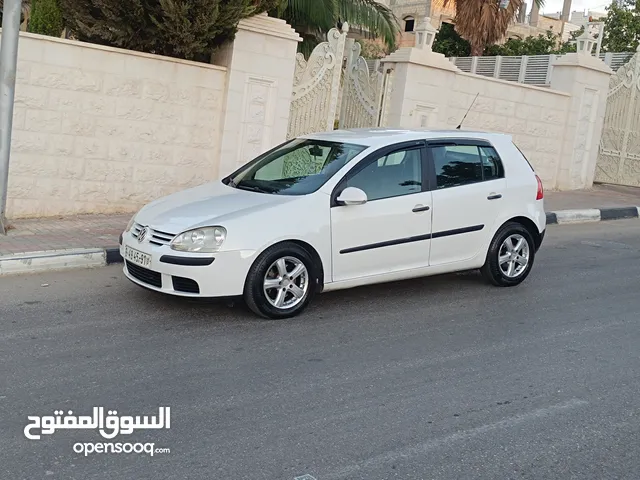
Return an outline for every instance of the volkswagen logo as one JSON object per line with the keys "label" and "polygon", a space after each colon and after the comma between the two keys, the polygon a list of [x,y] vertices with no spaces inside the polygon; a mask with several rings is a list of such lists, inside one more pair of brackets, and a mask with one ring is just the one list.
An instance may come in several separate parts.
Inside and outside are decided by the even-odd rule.
{"label": "volkswagen logo", "polygon": [[146,237],[149,231],[148,227],[143,227],[140,231],[138,235],[137,239],[139,243],[142,243],[143,241]]}

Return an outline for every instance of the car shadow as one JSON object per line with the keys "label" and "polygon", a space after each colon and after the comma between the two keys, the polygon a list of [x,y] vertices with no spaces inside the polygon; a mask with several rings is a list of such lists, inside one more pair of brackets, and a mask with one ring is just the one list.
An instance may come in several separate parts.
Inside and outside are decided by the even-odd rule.
{"label": "car shadow", "polygon": [[141,288],[131,285],[126,295],[131,295],[130,301],[139,303],[154,310],[159,310],[188,320],[218,325],[223,324],[278,322],[298,323],[331,318],[342,318],[346,316],[356,316],[362,312],[363,308],[374,301],[378,306],[382,301],[382,309],[386,300],[393,303],[393,307],[407,303],[424,302],[426,308],[433,296],[464,290],[473,290],[485,289],[489,286],[477,271],[463,272],[363,286],[323,293],[316,296],[308,309],[297,317],[281,320],[272,320],[261,318],[251,312],[240,297],[218,299],[179,297]]}

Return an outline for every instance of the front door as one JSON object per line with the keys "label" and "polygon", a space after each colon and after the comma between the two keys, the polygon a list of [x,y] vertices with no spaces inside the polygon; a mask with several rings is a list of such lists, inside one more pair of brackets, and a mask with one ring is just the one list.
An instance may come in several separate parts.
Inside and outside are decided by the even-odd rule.
{"label": "front door", "polygon": [[430,265],[435,266],[469,260],[475,256],[486,243],[507,195],[503,165],[497,153],[489,143],[481,140],[455,140],[450,143],[429,144],[428,153],[430,168],[435,179],[433,194],[432,242],[430,256]]}
{"label": "front door", "polygon": [[[342,281],[428,266],[429,259],[432,209],[431,196],[426,183],[426,153],[423,141],[418,141],[386,147],[370,155],[349,171],[336,187],[332,196],[331,221],[333,281]],[[346,187],[357,187],[367,194],[367,202],[359,205],[342,205],[335,200]]]}

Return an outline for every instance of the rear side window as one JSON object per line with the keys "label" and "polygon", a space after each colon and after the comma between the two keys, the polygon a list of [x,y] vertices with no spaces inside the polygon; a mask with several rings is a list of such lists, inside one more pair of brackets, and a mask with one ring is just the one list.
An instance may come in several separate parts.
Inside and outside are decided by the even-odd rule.
{"label": "rear side window", "polygon": [[434,161],[437,185],[437,189],[453,187],[504,178],[504,170],[503,165],[496,151],[491,146],[466,145],[433,146],[431,150]]}
{"label": "rear side window", "polygon": [[481,146],[478,147],[482,161],[483,169],[483,180],[487,181],[491,180],[504,178],[504,170],[503,165],[496,151],[491,147]]}
{"label": "rear side window", "polygon": [[519,147],[514,143],[513,144],[515,147],[520,153],[527,163],[531,169],[531,170],[535,172],[535,171],[533,167]]}

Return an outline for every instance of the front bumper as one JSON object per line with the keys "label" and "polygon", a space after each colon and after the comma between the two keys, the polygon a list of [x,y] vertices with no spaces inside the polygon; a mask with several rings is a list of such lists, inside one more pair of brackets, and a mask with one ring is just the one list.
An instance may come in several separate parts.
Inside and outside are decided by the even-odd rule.
{"label": "front bumper", "polygon": [[[128,231],[122,234],[120,253],[124,260],[123,274],[132,282],[151,290],[172,295],[187,297],[229,297],[242,295],[247,274],[255,257],[255,251],[240,251],[218,252],[214,254],[192,254],[174,251],[167,245],[158,246],[145,242],[139,243]],[[127,246],[151,257],[151,263],[143,267],[134,263],[126,257],[125,250]]]}

